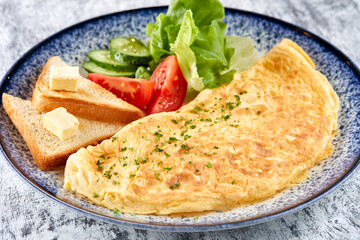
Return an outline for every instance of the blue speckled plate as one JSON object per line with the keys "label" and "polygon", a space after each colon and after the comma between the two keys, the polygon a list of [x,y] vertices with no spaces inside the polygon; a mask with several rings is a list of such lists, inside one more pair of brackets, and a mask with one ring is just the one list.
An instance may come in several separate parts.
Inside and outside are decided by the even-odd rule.
{"label": "blue speckled plate", "polygon": [[[108,221],[138,228],[162,230],[183,231],[199,231],[235,228],[263,222],[301,209],[322,197],[333,190],[341,184],[359,167],[360,141],[360,76],[359,69],[340,51],[329,43],[313,34],[295,26],[273,18],[254,13],[231,9],[226,9],[227,34],[232,35],[249,36],[254,39],[256,47],[262,54],[269,50],[283,38],[290,38],[300,45],[313,59],[317,68],[326,76],[341,99],[341,108],[339,116],[339,132],[334,140],[335,152],[331,157],[311,169],[309,173],[310,177],[300,185],[283,191],[270,199],[224,212],[211,212],[195,217],[146,216],[126,214],[116,215],[110,210],[100,207],[75,194],[63,191],[63,170],[47,172],[40,171],[34,163],[27,146],[21,136],[13,125],[1,106],[0,111],[0,131],[1,151],[3,158],[25,181],[48,197],[71,208],[97,218]],[[86,54],[90,49],[106,48],[110,39],[116,36],[134,36],[146,41],[145,28],[148,22],[154,22],[155,17],[161,12],[165,12],[166,8],[161,7],[122,12],[103,16],[80,23],[61,31],[45,40],[34,47],[18,60],[1,81],[0,93],[6,92],[24,99],[31,99],[33,89],[39,73],[49,57],[58,55],[71,65],[79,65],[86,60]]]}

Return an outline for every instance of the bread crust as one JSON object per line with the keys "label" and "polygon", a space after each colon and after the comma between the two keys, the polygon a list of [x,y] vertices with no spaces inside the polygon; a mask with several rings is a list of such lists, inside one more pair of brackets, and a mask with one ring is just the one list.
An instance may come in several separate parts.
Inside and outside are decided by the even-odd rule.
{"label": "bread crust", "polygon": [[35,162],[40,169],[46,171],[52,170],[57,167],[64,165],[71,154],[76,152],[79,149],[91,145],[96,145],[102,141],[111,137],[114,134],[107,134],[99,137],[95,139],[92,139],[80,145],[81,146],[71,148],[65,151],[60,152],[56,154],[49,155],[41,149],[35,140],[35,136],[33,136],[30,126],[24,122],[22,118],[17,111],[13,107],[10,102],[9,96],[7,94],[3,94],[2,98],[3,100],[3,106],[6,112],[9,116],[15,126],[24,139],[28,147]]}
{"label": "bread crust", "polygon": [[45,81],[46,75],[50,69],[50,67],[60,61],[59,57],[55,56],[50,58],[44,67],[39,77],[34,90],[32,98],[32,105],[38,110],[42,112],[48,112],[57,108],[62,107],[66,108],[68,112],[78,117],[107,122],[115,122],[128,123],[136,120],[143,117],[143,112],[135,107],[131,106],[131,108],[119,108],[105,104],[87,101],[88,100],[76,99],[65,96],[61,97],[51,95],[51,89],[47,92],[42,92],[40,86],[41,83]]}

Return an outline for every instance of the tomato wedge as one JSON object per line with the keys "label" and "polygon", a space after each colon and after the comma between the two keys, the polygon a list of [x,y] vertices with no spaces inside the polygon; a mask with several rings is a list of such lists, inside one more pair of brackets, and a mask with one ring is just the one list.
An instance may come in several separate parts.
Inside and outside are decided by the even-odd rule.
{"label": "tomato wedge", "polygon": [[123,77],[113,77],[97,73],[88,73],[88,79],[98,84],[104,88],[108,90],[118,97],[140,109],[143,109],[149,102],[153,94],[154,90],[154,83],[148,80],[144,79],[138,79]]}
{"label": "tomato wedge", "polygon": [[155,85],[153,96],[149,103],[144,110],[148,114],[163,112],[174,111],[180,108],[184,101],[186,95],[187,89],[187,83],[182,73],[177,60],[176,56],[171,55],[166,58],[163,62],[158,65],[151,77],[150,81],[154,83]]}

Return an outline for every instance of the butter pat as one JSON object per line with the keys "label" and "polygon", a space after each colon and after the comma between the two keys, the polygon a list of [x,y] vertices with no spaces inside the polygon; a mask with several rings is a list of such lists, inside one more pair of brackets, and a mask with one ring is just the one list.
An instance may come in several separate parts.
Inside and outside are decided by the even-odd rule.
{"label": "butter pat", "polygon": [[60,108],[55,109],[52,111],[45,114],[44,113],[43,120],[43,127],[58,137],[63,141],[67,139],[76,135],[79,124],[79,122],[76,117],[66,111],[66,109],[62,107],[58,107]]}
{"label": "butter pat", "polygon": [[81,78],[79,71],[79,67],[63,66],[58,65],[54,65],[50,67],[50,90],[54,90],[77,91],[78,81],[79,78]]}

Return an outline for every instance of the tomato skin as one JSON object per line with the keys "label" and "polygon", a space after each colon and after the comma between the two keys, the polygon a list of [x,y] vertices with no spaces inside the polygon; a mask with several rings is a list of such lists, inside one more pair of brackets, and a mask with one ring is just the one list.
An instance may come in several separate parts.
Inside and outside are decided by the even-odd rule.
{"label": "tomato skin", "polygon": [[89,73],[88,78],[93,82],[98,84],[111,92],[119,98],[131,104],[140,109],[143,109],[149,102],[153,94],[154,90],[154,83],[148,80],[144,79],[138,79],[123,77],[113,77],[97,73]]}
{"label": "tomato skin", "polygon": [[176,56],[171,55],[166,58],[163,62],[158,65],[151,77],[150,81],[155,84],[153,96],[149,103],[144,110],[147,114],[151,114],[155,113],[173,111],[178,110],[182,105],[184,101],[186,95],[187,89],[187,82],[184,77],[179,66]]}

